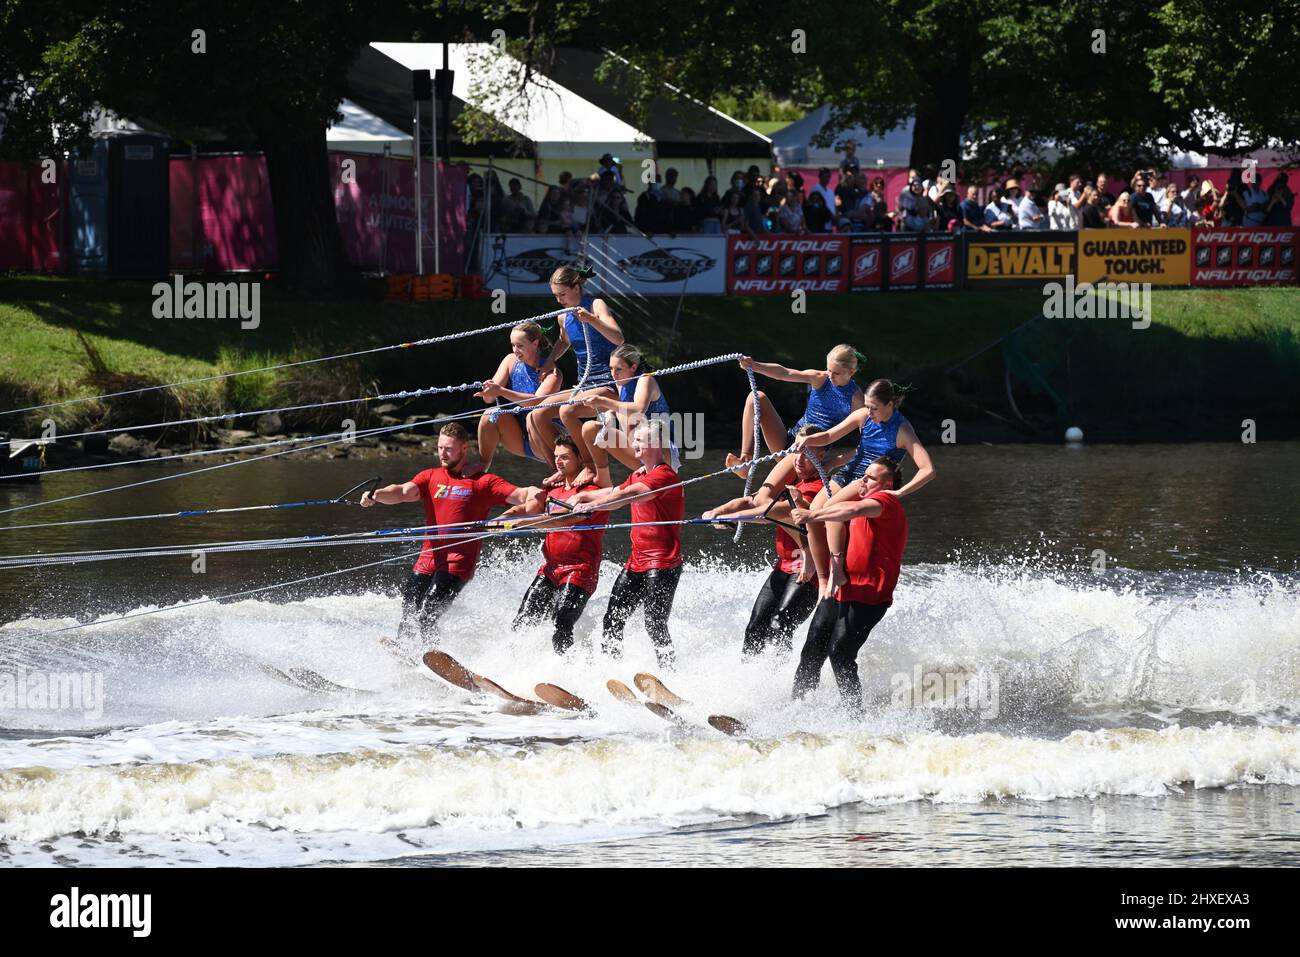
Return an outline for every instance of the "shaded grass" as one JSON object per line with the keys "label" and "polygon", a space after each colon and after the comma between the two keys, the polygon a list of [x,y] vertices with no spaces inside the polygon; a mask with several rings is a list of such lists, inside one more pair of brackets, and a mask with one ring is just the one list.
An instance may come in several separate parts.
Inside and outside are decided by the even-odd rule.
{"label": "shaded grass", "polygon": [[[0,278],[0,409],[104,393],[109,380],[159,384],[382,346],[503,321],[486,300],[424,304],[385,304],[373,298],[310,303],[263,283],[261,324],[256,330],[241,330],[238,320],[153,319],[150,284],[35,277]],[[677,300],[670,297],[616,307],[630,340],[641,345],[657,366],[736,351],[799,368],[819,367],[830,347],[846,341],[867,355],[862,380],[882,375],[919,385],[908,407],[936,414],[971,415],[983,408],[1005,408],[1001,338],[1039,314],[1044,296],[1038,288],[879,295],[810,296],[802,314],[795,314],[787,297],[689,297],[677,315]],[[1126,320],[1037,320],[1020,336],[1020,344],[1087,428],[1117,417],[1180,420],[1213,413],[1226,421],[1254,408],[1275,416],[1291,413],[1294,435],[1300,378],[1300,288],[1155,290],[1153,325],[1133,331]],[[181,410],[202,416],[468,381],[490,375],[509,346],[504,332],[437,347],[392,350],[347,360],[225,379],[158,393],[153,400],[111,410],[112,403],[81,403],[0,422],[0,429],[32,429],[49,415],[63,432],[97,427],[106,420],[153,421]],[[708,409],[719,422],[735,421],[747,390],[744,374],[720,369],[673,380],[669,398],[679,409]],[[511,297],[509,315],[522,318],[554,309],[553,299]],[[323,409],[321,415],[296,414],[285,426],[333,428],[344,412]],[[782,406],[800,406],[800,388],[762,380]],[[400,409],[402,415],[431,411],[436,404],[421,399]],[[467,408],[473,400],[445,397],[435,408]],[[945,370],[965,362],[954,377]]]}

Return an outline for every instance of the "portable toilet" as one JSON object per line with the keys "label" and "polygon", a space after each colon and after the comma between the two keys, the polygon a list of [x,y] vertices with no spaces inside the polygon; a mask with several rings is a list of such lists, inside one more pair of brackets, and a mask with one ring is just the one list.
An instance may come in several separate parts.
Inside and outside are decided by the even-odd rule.
{"label": "portable toilet", "polygon": [[148,132],[113,136],[109,141],[110,156],[109,171],[109,275],[114,278],[156,279],[168,276],[170,261],[169,183],[169,164],[170,142],[165,138]]}
{"label": "portable toilet", "polygon": [[97,141],[87,150],[80,150],[73,154],[70,164],[67,229],[72,271],[77,273],[107,276],[109,264],[109,143],[102,139]]}

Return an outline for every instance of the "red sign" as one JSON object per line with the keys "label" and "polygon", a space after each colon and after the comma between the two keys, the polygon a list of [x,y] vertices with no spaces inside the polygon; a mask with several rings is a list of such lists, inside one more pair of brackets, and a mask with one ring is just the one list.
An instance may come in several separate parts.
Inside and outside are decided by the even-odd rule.
{"label": "red sign", "polygon": [[752,295],[788,294],[797,288],[819,293],[841,293],[848,289],[848,237],[819,235],[778,237],[754,239],[738,236],[727,237],[727,292],[731,294]]}
{"label": "red sign", "polygon": [[953,288],[956,284],[956,244],[954,239],[934,239],[927,237],[924,244],[925,269],[921,284],[926,288]]}
{"label": "red sign", "polygon": [[877,234],[852,238],[852,269],[851,288],[856,291],[879,291],[883,288],[885,247],[883,237]]}
{"label": "red sign", "polygon": [[909,236],[890,236],[888,251],[889,271],[887,288],[891,290],[909,290],[918,288],[920,245],[919,235]]}
{"label": "red sign", "polygon": [[1193,261],[1191,281],[1193,285],[1210,286],[1275,284],[1292,284],[1297,282],[1296,251],[1300,229],[1283,227],[1220,227],[1193,230]]}

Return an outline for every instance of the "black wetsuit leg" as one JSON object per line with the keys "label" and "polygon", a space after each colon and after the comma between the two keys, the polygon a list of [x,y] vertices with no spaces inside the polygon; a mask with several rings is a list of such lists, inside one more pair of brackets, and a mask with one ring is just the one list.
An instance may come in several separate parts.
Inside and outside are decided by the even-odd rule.
{"label": "black wetsuit leg", "polygon": [[818,686],[822,666],[829,655],[834,629],[839,612],[839,603],[833,599],[825,599],[816,606],[801,653],[794,681],[793,694],[795,698],[800,698]]}
{"label": "black wetsuit leg", "polygon": [[418,628],[419,636],[424,641],[432,640],[438,620],[467,582],[440,568],[430,575],[412,573],[405,581],[402,589],[403,611],[402,633],[408,633],[412,626]]}
{"label": "black wetsuit leg", "polygon": [[625,623],[644,601],[646,630],[655,646],[659,664],[667,666],[673,664],[673,649],[667,625],[681,571],[681,565],[671,569],[653,569],[641,572],[633,572],[624,567],[614,585],[604,619],[602,650],[613,657],[620,657]]}
{"label": "black wetsuit leg", "polygon": [[547,615],[556,591],[555,587],[543,573],[539,573],[525,592],[518,611],[512,623],[512,628],[517,629],[525,625],[540,621]]}
{"label": "black wetsuit leg", "polygon": [[794,631],[813,613],[818,601],[818,591],[816,577],[805,582],[800,582],[797,575],[790,575],[771,625],[771,638],[786,652],[791,651]]}
{"label": "black wetsuit leg", "polygon": [[567,583],[556,590],[551,610],[555,623],[555,628],[552,639],[554,650],[560,654],[566,653],[572,645],[574,628],[585,608],[591,594],[573,583]]}
{"label": "black wetsuit leg", "polygon": [[644,599],[646,572],[634,572],[624,567],[613,585],[603,622],[602,652],[616,658],[621,657],[621,648],[625,624]]}
{"label": "black wetsuit leg", "polygon": [[682,565],[669,569],[653,569],[646,572],[645,626],[655,647],[658,663],[663,667],[671,667],[674,663],[674,650],[668,628],[668,623],[681,573]]}
{"label": "black wetsuit leg", "polygon": [[743,651],[744,655],[755,655],[761,653],[766,647],[769,640],[774,637],[772,625],[781,603],[782,596],[790,579],[796,577],[774,568],[765,581],[755,600],[744,636]]}
{"label": "black wetsuit leg", "polygon": [[862,693],[857,662],[858,652],[867,639],[871,631],[889,609],[889,604],[867,604],[859,602],[842,602],[829,653],[829,660],[842,697],[846,705],[855,710],[862,710]]}

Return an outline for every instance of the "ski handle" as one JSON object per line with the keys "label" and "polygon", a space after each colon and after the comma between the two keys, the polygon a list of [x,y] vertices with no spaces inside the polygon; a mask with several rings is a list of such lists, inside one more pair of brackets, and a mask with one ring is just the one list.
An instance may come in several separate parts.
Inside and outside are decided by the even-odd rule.
{"label": "ski handle", "polygon": [[358,505],[360,501],[353,501],[347,497],[353,493],[363,489],[367,492],[373,493],[377,489],[378,485],[383,479],[379,476],[375,476],[354,486],[341,494],[337,498],[333,500],[333,503]]}
{"label": "ski handle", "polygon": [[[807,537],[807,525],[797,525],[771,518],[769,513],[781,499],[775,497],[762,514],[764,519],[778,526]],[[783,495],[788,501],[792,509],[798,506],[791,489],[786,487],[783,491]]]}

